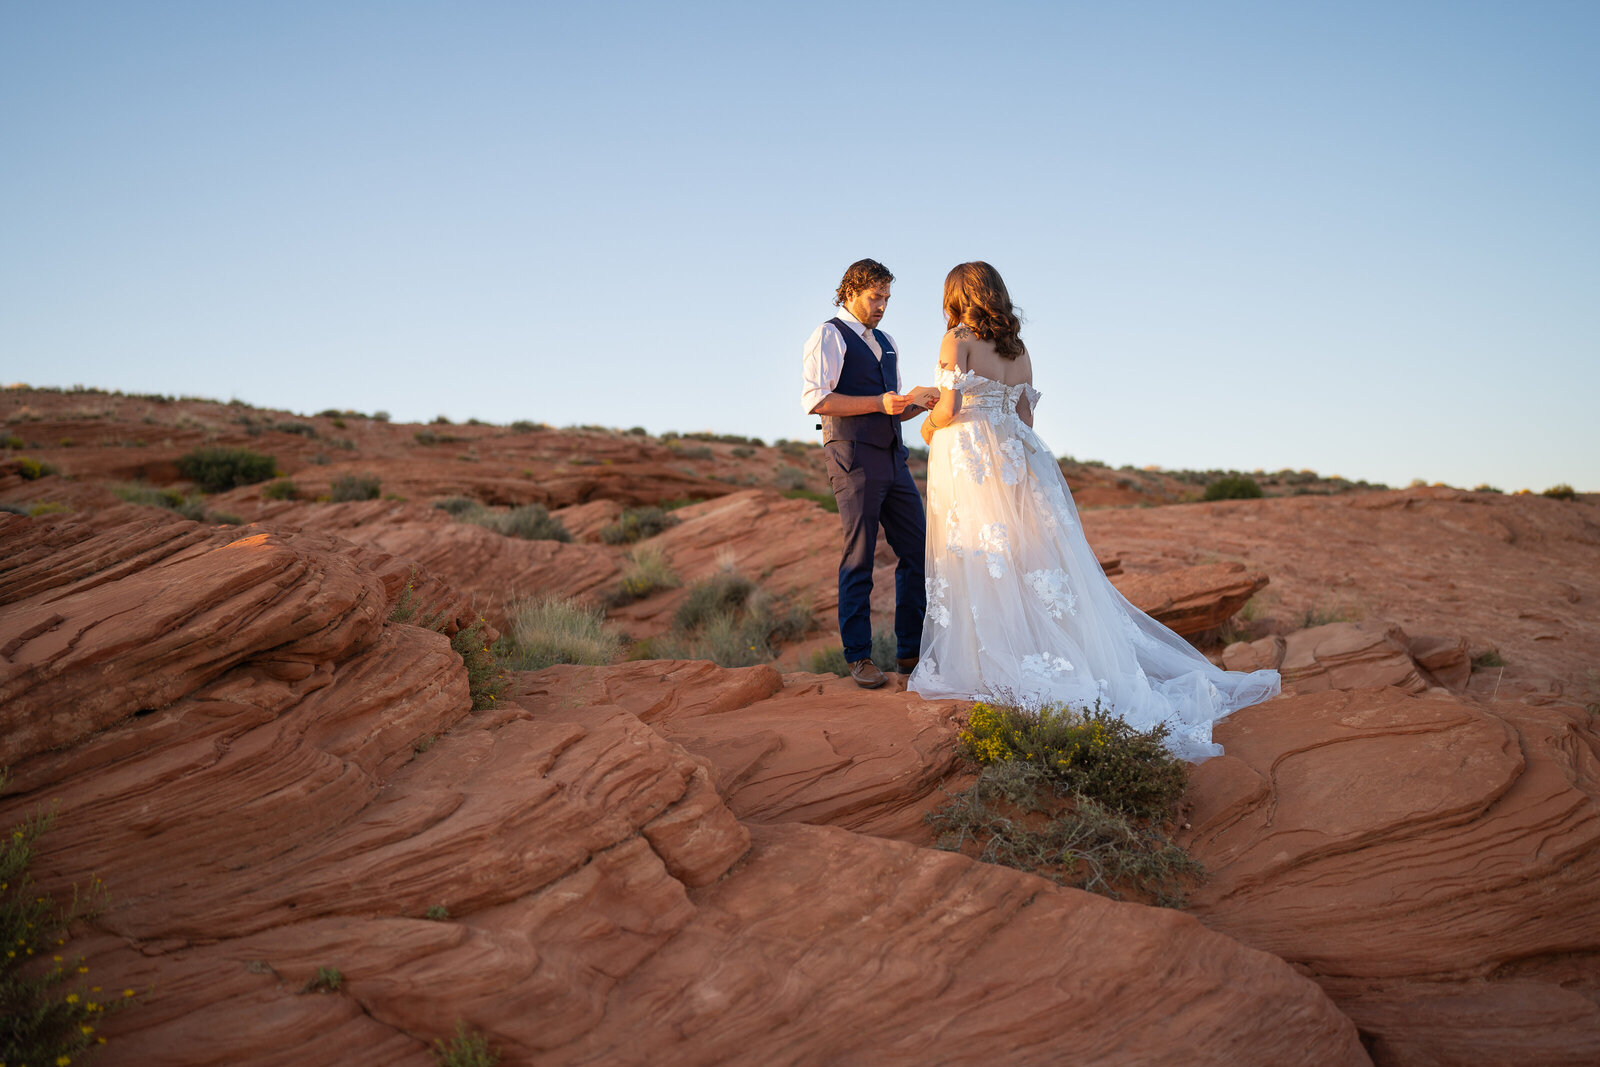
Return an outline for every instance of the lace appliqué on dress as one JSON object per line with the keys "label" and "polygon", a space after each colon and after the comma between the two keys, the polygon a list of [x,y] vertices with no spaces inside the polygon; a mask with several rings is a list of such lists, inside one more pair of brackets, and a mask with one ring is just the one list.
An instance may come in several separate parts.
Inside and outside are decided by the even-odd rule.
{"label": "lace appliqu\u00e9 on dress", "polygon": [[958,559],[963,558],[964,552],[961,543],[961,530],[959,512],[957,504],[952,501],[946,513],[946,552]]}
{"label": "lace appliqu\u00e9 on dress", "polygon": [[1001,476],[1003,483],[1009,486],[1018,484],[1026,464],[1026,453],[1023,444],[1014,437],[1003,442],[999,449],[1002,457]]}
{"label": "lace appliqu\u00e9 on dress", "polygon": [[1004,522],[987,523],[979,529],[978,548],[984,552],[988,573],[993,578],[1002,578],[1006,572],[1003,557],[1009,549],[1007,529]]}
{"label": "lace appliqu\u00e9 on dress", "polygon": [[958,428],[951,449],[951,463],[953,472],[965,472],[976,484],[982,484],[992,471],[991,463],[984,451],[980,449],[970,428],[963,426]]}
{"label": "lace appliqu\u00e9 on dress", "polygon": [[1021,668],[1026,673],[1046,676],[1074,671],[1076,667],[1063,657],[1052,655],[1048,653],[1039,653],[1024,657],[1021,662]]}
{"label": "lace appliqu\u00e9 on dress", "polygon": [[1066,572],[1060,569],[1041,569],[1026,573],[1024,577],[1029,586],[1039,598],[1052,618],[1059,619],[1065,614],[1075,616],[1077,597],[1068,587],[1068,578]]}
{"label": "lace appliqu\u00e9 on dress", "polygon": [[949,581],[939,574],[937,567],[925,579],[927,600],[926,619],[942,627],[948,628],[951,620],[951,614],[943,599],[949,587]]}

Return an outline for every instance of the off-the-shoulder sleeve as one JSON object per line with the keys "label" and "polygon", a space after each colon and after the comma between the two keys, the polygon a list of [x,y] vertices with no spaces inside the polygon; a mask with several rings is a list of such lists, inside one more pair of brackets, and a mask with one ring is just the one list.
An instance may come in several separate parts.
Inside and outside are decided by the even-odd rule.
{"label": "off-the-shoulder sleeve", "polygon": [[1031,383],[1024,386],[1024,392],[1027,398],[1030,411],[1036,411],[1039,400],[1042,396],[1042,392],[1038,390]]}

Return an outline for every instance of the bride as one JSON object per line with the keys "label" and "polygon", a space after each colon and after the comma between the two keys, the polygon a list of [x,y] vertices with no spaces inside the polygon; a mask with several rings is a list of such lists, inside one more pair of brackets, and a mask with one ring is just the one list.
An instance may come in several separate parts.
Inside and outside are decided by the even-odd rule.
{"label": "bride", "polygon": [[1070,491],[1050,450],[1032,429],[1033,411],[1042,394],[1032,386],[1032,366],[1005,283],[988,263],[959,264],[946,278],[943,301],[948,328],[940,350],[939,401],[922,428],[930,447],[927,479],[926,616],[919,661],[907,685],[925,698],[985,699],[1082,707],[1099,702],[1141,731],[1165,722],[1170,732],[1165,744],[1179,757],[1198,761],[1223,751],[1211,739],[1211,723],[1242,707],[1269,699],[1281,689],[1277,671],[1234,673],[1215,667],[1183,639],[1134,607],[1107,580],[1080,527]]}

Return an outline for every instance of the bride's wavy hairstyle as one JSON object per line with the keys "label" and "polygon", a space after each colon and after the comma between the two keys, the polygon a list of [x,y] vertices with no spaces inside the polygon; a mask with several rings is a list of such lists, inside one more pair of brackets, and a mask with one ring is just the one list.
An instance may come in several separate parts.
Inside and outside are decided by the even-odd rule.
{"label": "bride's wavy hairstyle", "polygon": [[1000,357],[1014,359],[1024,353],[1025,348],[1020,338],[1020,310],[1013,305],[1007,289],[998,272],[988,262],[974,261],[957,265],[946,277],[944,288],[944,309],[948,330],[964,323],[979,337],[992,343]]}

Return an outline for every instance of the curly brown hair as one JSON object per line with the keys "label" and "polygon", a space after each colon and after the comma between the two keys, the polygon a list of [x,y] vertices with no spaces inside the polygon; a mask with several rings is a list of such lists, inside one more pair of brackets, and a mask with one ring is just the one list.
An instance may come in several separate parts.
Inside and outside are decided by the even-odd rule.
{"label": "curly brown hair", "polygon": [[883,285],[894,282],[894,276],[883,264],[871,259],[862,259],[851,264],[846,271],[836,293],[835,306],[843,306],[854,294]]}
{"label": "curly brown hair", "polygon": [[982,260],[958,264],[946,277],[944,289],[944,308],[948,330],[964,323],[979,337],[992,343],[1000,357],[1014,359],[1027,351],[1020,338],[1020,310],[1013,305],[1006,286],[996,269]]}

